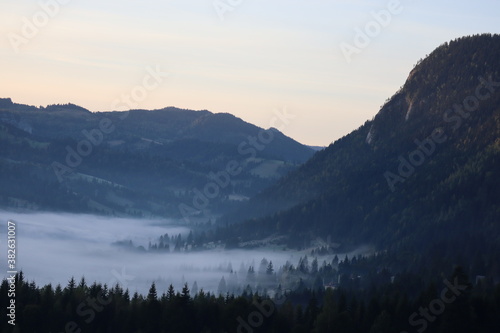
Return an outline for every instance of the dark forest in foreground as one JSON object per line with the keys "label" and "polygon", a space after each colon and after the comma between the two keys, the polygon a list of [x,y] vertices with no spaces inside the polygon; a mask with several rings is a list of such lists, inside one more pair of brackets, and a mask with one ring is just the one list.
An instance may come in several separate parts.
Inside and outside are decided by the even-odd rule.
{"label": "dark forest in foreground", "polygon": [[[176,290],[171,286],[166,290],[159,290],[153,282],[147,295],[140,295],[118,285],[105,285],[95,282],[71,279],[66,286],[56,285],[37,286],[21,273],[15,277],[16,326],[8,325],[9,281],[4,279],[0,287],[0,316],[4,319],[0,326],[2,332],[129,332],[133,333],[184,332],[363,332],[371,333],[400,332],[455,332],[500,332],[500,284],[491,278],[498,267],[497,255],[482,257],[479,253],[470,266],[449,265],[450,262],[461,263],[463,256],[449,257],[436,248],[428,252],[411,256],[407,253],[389,252],[368,257],[346,257],[335,266],[329,264],[316,267],[313,263],[287,267],[289,275],[300,276],[299,282],[287,289],[280,284],[262,289],[255,283],[248,284],[239,296],[228,293],[208,293],[186,284],[182,290]],[[326,282],[332,274],[339,277],[338,282],[323,284],[316,281]]]}
{"label": "dark forest in foreground", "polygon": [[[3,322],[1,327],[3,332],[129,332],[133,333],[184,332],[366,332],[374,333],[397,332],[498,332],[500,328],[500,285],[495,288],[478,285],[473,286],[461,268],[457,267],[450,276],[439,283],[428,283],[416,297],[410,297],[400,289],[399,283],[383,283],[367,290],[348,288],[287,291],[278,290],[273,299],[249,292],[237,297],[230,295],[218,296],[200,291],[192,296],[187,285],[180,292],[171,288],[160,295],[153,283],[147,296],[130,293],[119,286],[112,287],[95,283],[89,285],[83,280],[77,283],[72,279],[66,287],[48,285],[40,288],[26,281],[22,275],[16,276],[18,312],[16,316],[16,327],[7,323],[6,309],[8,282],[3,280],[0,290]],[[418,282],[418,277],[408,275],[406,283]]]}

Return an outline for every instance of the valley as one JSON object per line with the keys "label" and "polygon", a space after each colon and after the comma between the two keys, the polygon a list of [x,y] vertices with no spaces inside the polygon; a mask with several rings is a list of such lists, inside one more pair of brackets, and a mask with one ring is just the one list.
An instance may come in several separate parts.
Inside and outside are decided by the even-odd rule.
{"label": "valley", "polygon": [[[9,98],[0,98],[0,235],[8,229],[8,222],[15,222],[18,270],[12,278],[4,279],[0,288],[0,315],[6,317],[12,285],[17,286],[20,311],[15,314],[25,332],[36,332],[37,323],[43,323],[43,330],[80,328],[81,332],[253,332],[259,329],[269,332],[497,332],[500,326],[500,34],[478,34],[445,42],[410,69],[406,81],[381,107],[373,118],[326,147],[307,146],[283,134],[284,128],[295,116],[285,109],[272,113],[269,128],[261,128],[230,114],[165,107],[161,109],[93,112],[71,103],[36,107],[17,103]],[[92,313],[81,314],[89,300],[104,299]],[[4,260],[0,262],[0,271],[9,271]],[[2,322],[2,331],[17,332]]]}

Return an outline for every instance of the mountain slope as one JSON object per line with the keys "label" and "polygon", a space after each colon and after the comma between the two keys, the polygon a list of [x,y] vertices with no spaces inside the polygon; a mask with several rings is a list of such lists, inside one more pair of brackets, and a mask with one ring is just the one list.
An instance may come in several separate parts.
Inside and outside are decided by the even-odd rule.
{"label": "mountain slope", "polygon": [[[3,208],[21,208],[52,209],[112,214],[180,216],[179,204],[191,206],[190,217],[202,217],[205,221],[253,195],[305,161],[314,154],[313,150],[291,139],[274,129],[267,131],[228,114],[215,114],[208,111],[195,111],[172,108],[151,111],[133,110],[126,112],[92,112],[73,104],[36,107],[13,103],[10,99],[0,99],[0,137],[2,144],[0,155],[1,180],[0,201]],[[231,177],[230,183],[221,185],[217,193],[203,209],[193,207],[197,189],[203,192],[205,186],[213,181],[209,175],[226,171],[228,163],[236,163],[241,171]],[[264,144],[258,140],[262,133],[273,136]],[[255,137],[259,146],[253,147]]]}
{"label": "mountain slope", "polygon": [[[275,233],[288,235],[290,246],[308,246],[318,237],[353,246],[369,243],[385,249],[402,245],[417,247],[427,245],[431,242],[446,244],[445,248],[461,245],[465,248],[484,240],[479,248],[498,245],[500,238],[500,175],[500,53],[500,35],[481,35],[462,38],[442,45],[413,69],[403,87],[384,105],[375,118],[319,153],[297,170],[249,202],[245,209],[224,218],[231,223],[239,220],[236,216],[252,216],[251,211],[274,212],[265,217],[258,217],[220,231],[223,237],[242,240],[263,238]],[[286,206],[293,201],[294,207]]]}

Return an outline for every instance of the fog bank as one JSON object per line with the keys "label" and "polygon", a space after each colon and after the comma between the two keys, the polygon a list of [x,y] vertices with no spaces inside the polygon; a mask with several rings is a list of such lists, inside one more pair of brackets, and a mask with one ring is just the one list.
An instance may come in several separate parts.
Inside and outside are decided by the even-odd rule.
{"label": "fog bank", "polygon": [[227,279],[232,268],[239,281],[244,283],[246,268],[251,265],[257,268],[263,258],[272,261],[276,268],[288,261],[295,265],[302,253],[295,251],[286,251],[282,249],[228,250],[217,249],[208,251],[184,253],[143,253],[131,251],[111,244],[119,241],[132,240],[135,246],[141,245],[147,248],[149,242],[157,240],[159,236],[168,233],[169,235],[188,234],[190,230],[178,221],[161,219],[157,220],[144,220],[125,218],[114,218],[81,214],[49,213],[17,213],[0,211],[0,232],[2,260],[0,262],[0,269],[4,277],[7,270],[6,264],[7,248],[6,243],[7,221],[15,221],[17,236],[17,270],[23,270],[27,279],[35,281],[37,285],[59,284],[63,287],[67,285],[69,279],[73,277],[78,281],[84,276],[88,284],[94,282],[106,283],[111,286],[117,283],[133,292],[146,293],[152,282],[156,282],[159,293],[165,291],[170,283],[179,290],[186,281],[191,288],[195,280],[200,289],[215,292],[222,276]]}

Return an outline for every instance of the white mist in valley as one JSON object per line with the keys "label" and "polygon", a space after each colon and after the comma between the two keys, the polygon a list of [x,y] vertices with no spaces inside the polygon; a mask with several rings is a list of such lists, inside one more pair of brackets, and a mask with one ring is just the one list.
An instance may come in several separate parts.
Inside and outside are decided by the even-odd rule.
{"label": "white mist in valley", "polygon": [[113,245],[118,242],[131,240],[135,246],[147,248],[150,242],[156,242],[160,236],[166,234],[187,236],[191,230],[178,221],[162,219],[154,220],[104,217],[100,216],[59,213],[19,213],[0,211],[0,220],[1,250],[5,257],[0,262],[0,268],[3,275],[7,272],[6,261],[7,253],[6,238],[8,221],[16,221],[17,270],[22,270],[29,281],[33,280],[38,285],[48,284],[66,286],[72,276],[77,282],[84,276],[88,284],[93,282],[104,283],[111,287],[118,283],[132,292],[146,293],[154,281],[160,294],[171,284],[179,291],[186,282],[191,289],[195,280],[198,288],[207,291],[216,292],[222,277],[227,281],[238,279],[238,283],[244,284],[246,271],[249,266],[254,266],[256,271],[264,257],[277,268],[289,261],[293,266],[305,252],[285,250],[281,247],[247,250],[224,250],[220,247],[209,250],[186,252],[160,252],[132,251],[120,246]]}

